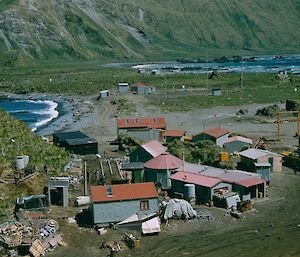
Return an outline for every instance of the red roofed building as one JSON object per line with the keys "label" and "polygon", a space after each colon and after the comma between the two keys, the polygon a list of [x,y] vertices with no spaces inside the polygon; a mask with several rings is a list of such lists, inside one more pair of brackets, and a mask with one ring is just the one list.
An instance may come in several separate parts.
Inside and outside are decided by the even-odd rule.
{"label": "red roofed building", "polygon": [[151,94],[153,89],[152,87],[148,86],[143,83],[139,82],[138,82],[131,84],[131,91],[136,94]]}
{"label": "red roofed building", "polygon": [[234,182],[233,186],[233,190],[240,193],[240,195],[250,195],[250,198],[261,198],[266,197],[266,181],[260,178],[256,177],[253,177],[242,180],[241,180]]}
{"label": "red roofed building", "polygon": [[[190,200],[189,198],[196,198],[197,203],[210,203],[213,199],[213,194],[215,193],[231,191],[233,187],[228,183],[224,182],[220,179],[206,176],[199,174],[180,171],[170,176],[170,178],[172,185],[172,191],[173,195],[182,195],[185,199]],[[192,185],[194,185],[194,197],[190,195],[188,188],[191,188]]]}
{"label": "red roofed building", "polygon": [[163,117],[159,117],[155,118],[133,118],[121,119],[117,119],[117,135],[126,134],[132,137],[135,137],[140,139],[146,142],[152,140],[159,140],[160,142],[162,131],[166,129],[166,125],[165,118]]}
{"label": "red roofed building", "polygon": [[142,213],[145,215],[153,213],[158,212],[158,194],[154,183],[151,182],[149,183],[125,184],[115,185],[95,186],[91,186],[90,189],[92,205],[91,208],[92,211],[94,224],[100,224],[104,226],[122,221],[134,214],[138,213]]}
{"label": "red roofed building", "polygon": [[176,171],[176,169],[177,169],[182,166],[183,162],[182,160],[168,153],[163,153],[158,156],[157,157],[152,159],[144,164],[144,171],[145,181],[157,183],[161,188],[166,189],[170,188],[171,186],[171,182],[169,178],[172,173]]}
{"label": "red roofed building", "polygon": [[181,140],[179,141],[183,141],[185,134],[186,136],[186,131],[184,130],[165,130],[162,134],[163,140],[166,142],[170,142],[176,139]]}
{"label": "red roofed building", "polygon": [[216,127],[204,131],[194,136],[193,135],[192,142],[196,142],[206,140],[210,140],[212,141],[221,147],[223,147],[224,140],[228,138],[230,133],[230,131],[217,127]]}

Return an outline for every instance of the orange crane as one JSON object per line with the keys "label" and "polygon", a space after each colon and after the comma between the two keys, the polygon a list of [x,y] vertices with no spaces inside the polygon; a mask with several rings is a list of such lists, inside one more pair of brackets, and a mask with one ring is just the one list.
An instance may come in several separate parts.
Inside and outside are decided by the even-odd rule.
{"label": "orange crane", "polygon": [[280,128],[281,120],[281,114],[297,114],[297,118],[295,119],[286,119],[283,121],[293,122],[297,121],[297,130],[296,134],[298,137],[298,145],[300,145],[300,111],[280,111],[278,112],[277,113],[277,136],[279,139],[281,132]]}

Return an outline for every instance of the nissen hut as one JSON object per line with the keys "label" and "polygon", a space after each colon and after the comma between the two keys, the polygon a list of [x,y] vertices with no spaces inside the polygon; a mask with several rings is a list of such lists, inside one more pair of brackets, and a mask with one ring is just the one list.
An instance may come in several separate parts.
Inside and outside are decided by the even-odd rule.
{"label": "nissen hut", "polygon": [[107,226],[112,223],[116,223],[122,221],[126,219],[134,214],[142,214],[146,215],[158,212],[158,194],[155,186],[152,182],[150,183],[126,184],[115,185],[95,186],[90,186],[91,197],[92,203],[91,208],[93,219],[94,224],[100,224],[103,226]]}

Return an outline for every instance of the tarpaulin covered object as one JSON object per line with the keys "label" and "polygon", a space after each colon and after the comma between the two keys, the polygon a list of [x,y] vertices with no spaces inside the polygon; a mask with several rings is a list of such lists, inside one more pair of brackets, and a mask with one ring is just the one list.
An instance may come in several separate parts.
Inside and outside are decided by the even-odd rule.
{"label": "tarpaulin covered object", "polygon": [[173,199],[166,203],[166,205],[163,217],[165,220],[175,217],[180,218],[184,217],[182,218],[188,219],[195,218],[197,214],[195,210],[192,207],[190,203],[182,199]]}

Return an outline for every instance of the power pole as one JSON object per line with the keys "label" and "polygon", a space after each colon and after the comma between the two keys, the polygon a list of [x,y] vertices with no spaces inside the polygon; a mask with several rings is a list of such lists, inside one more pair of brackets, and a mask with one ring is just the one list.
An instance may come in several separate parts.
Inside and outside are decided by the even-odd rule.
{"label": "power pole", "polygon": [[206,55],[206,66],[207,64],[206,71],[206,86],[208,90],[208,77],[209,79],[208,70],[208,52]]}
{"label": "power pole", "polygon": [[242,90],[244,86],[244,82],[243,69],[243,49],[242,47],[242,51],[241,64],[241,74],[240,83],[240,87]]}

